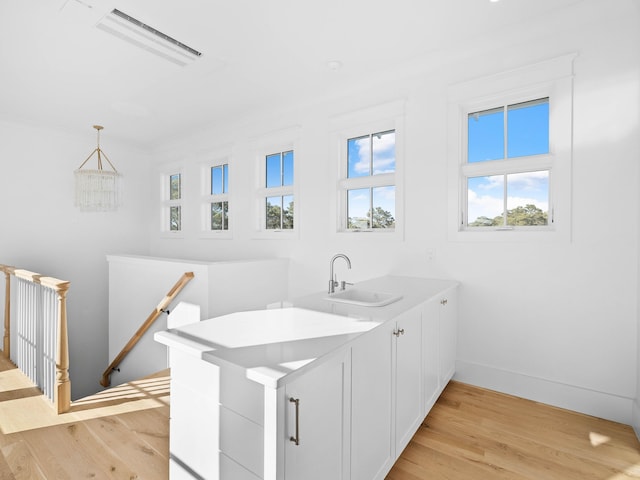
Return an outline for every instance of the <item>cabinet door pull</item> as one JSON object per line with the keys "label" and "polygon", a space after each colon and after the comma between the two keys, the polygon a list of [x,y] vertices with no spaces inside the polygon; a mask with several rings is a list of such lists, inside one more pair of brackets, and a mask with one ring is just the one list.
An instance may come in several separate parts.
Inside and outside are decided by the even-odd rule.
{"label": "cabinet door pull", "polygon": [[397,337],[401,336],[399,335],[404,335],[405,332],[404,329],[398,329],[393,332],[393,334]]}
{"label": "cabinet door pull", "polygon": [[448,301],[447,299],[442,299],[440,303],[443,305],[447,305]]}
{"label": "cabinet door pull", "polygon": [[291,436],[289,440],[297,445],[299,445],[299,399],[291,397],[290,397],[288,402],[296,404],[295,405],[295,436]]}

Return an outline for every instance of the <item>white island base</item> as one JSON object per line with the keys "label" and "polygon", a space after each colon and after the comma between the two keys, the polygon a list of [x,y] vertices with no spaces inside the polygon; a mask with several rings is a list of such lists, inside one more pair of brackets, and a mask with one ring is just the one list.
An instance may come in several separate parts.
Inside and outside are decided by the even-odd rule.
{"label": "white island base", "polygon": [[323,293],[298,300],[292,308],[235,313],[155,334],[155,340],[170,347],[171,384],[170,479],[245,480],[382,480],[409,441],[453,374],[455,365],[457,283],[452,281],[399,277],[384,277],[359,284],[358,288],[402,294],[401,301],[382,307],[363,307],[327,301]]}

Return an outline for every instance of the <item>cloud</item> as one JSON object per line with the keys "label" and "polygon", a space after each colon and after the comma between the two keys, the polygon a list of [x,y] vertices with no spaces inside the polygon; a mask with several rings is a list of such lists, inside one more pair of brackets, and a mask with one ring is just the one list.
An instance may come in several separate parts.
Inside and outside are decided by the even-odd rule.
{"label": "cloud", "polygon": [[353,169],[356,173],[361,174],[368,174],[370,167],[370,159],[371,151],[370,146],[369,137],[366,137],[358,139],[354,142],[355,147],[356,161],[353,165]]}
{"label": "cloud", "polygon": [[[481,195],[470,189],[468,191],[468,222],[471,223],[480,217],[493,218],[503,214],[504,205],[502,196]],[[512,196],[507,196],[507,208],[512,209],[518,206],[524,206],[530,204],[535,205],[542,210],[548,212],[548,201],[541,201],[532,197]]]}
{"label": "cloud", "polygon": [[[468,221],[472,222],[479,217],[493,218],[503,214],[504,204],[504,174],[482,177],[474,177],[469,179],[467,198],[468,202]],[[507,209],[512,209],[518,206],[532,204],[544,211],[548,211],[549,205],[549,171],[541,171],[507,174]]]}
{"label": "cloud", "polygon": [[[374,135],[373,138],[374,151],[373,156],[373,174],[391,173],[395,171],[395,132],[383,134],[379,136]],[[355,156],[355,163],[353,157],[349,159],[352,166],[352,170],[359,175],[368,175],[370,170],[371,152],[371,146],[370,135],[353,140],[353,151],[350,146],[350,155]]]}
{"label": "cloud", "polygon": [[468,192],[468,222],[470,223],[474,221],[479,217],[493,218],[503,213],[503,198],[489,195],[480,195],[473,190],[469,189]]}

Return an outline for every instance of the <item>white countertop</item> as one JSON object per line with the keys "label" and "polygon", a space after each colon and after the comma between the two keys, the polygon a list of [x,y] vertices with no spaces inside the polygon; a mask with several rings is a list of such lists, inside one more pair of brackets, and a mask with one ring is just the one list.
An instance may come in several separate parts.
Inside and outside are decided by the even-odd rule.
{"label": "white countertop", "polygon": [[235,313],[156,333],[155,340],[170,347],[179,349],[222,367],[240,369],[251,379],[268,387],[276,388],[297,377],[312,366],[312,362],[319,361],[339,349],[347,346],[362,334],[441,293],[458,285],[456,281],[387,276],[360,283],[354,287],[388,293],[403,294],[401,300],[383,307],[366,307],[333,302],[325,298],[329,295],[323,292],[294,300],[290,308],[274,309]]}

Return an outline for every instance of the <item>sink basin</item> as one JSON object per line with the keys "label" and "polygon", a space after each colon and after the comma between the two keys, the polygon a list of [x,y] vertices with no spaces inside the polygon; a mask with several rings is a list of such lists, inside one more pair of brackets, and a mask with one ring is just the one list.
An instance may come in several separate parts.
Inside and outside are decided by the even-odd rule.
{"label": "sink basin", "polygon": [[330,301],[350,304],[362,306],[379,307],[391,304],[401,299],[403,295],[355,289],[347,289],[349,290],[340,291],[329,295],[326,299]]}

